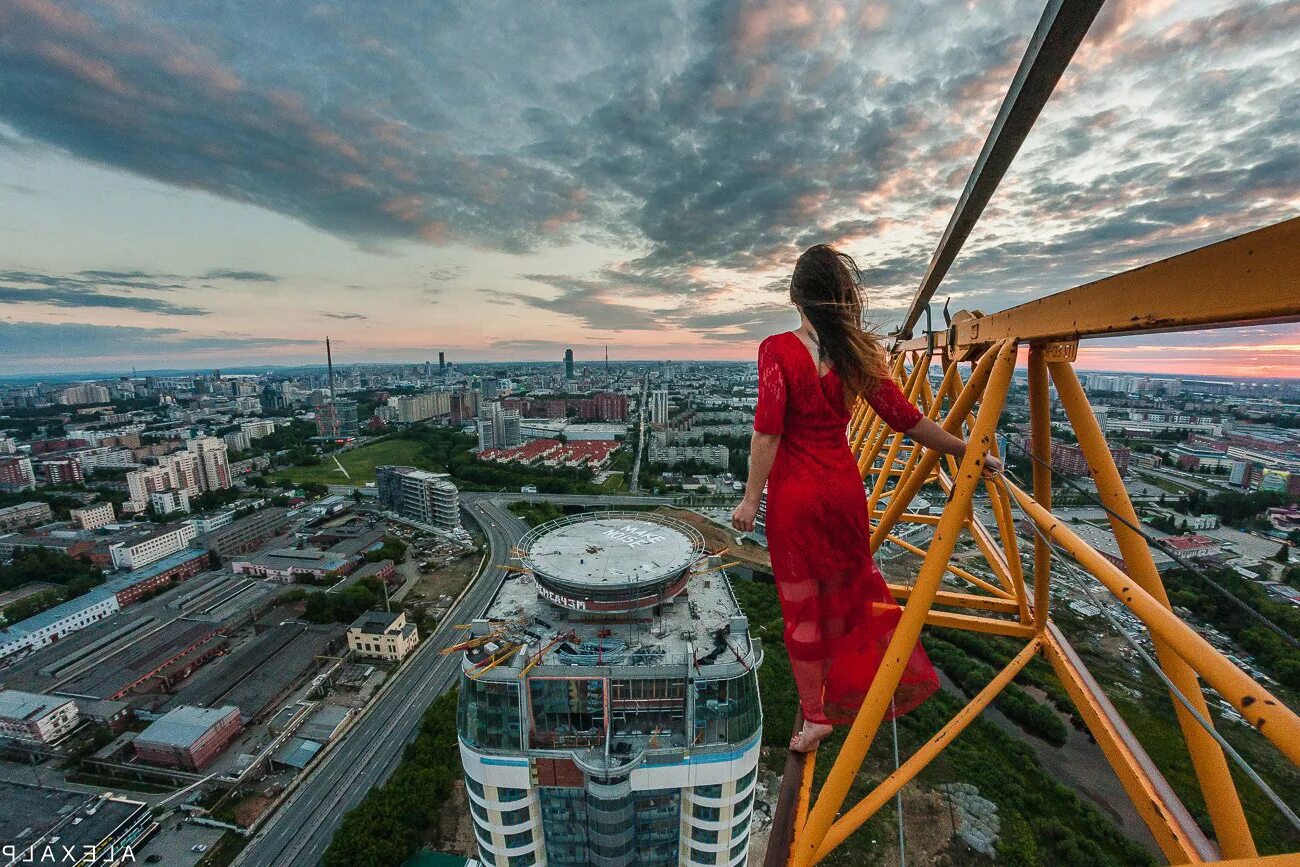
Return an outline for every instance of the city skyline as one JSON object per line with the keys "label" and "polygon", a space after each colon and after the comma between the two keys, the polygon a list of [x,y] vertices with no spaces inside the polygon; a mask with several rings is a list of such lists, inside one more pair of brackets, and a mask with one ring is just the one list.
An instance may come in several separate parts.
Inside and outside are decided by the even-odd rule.
{"label": "city skyline", "polygon": [[[601,16],[543,6],[467,14],[431,3],[402,9],[259,11],[253,6],[203,18],[191,9],[13,1],[0,10],[0,227],[7,241],[0,265],[0,375],[316,363],[327,332],[345,363],[422,363],[436,346],[458,361],[554,360],[571,345],[579,365],[601,359],[607,343],[614,359],[750,360],[761,337],[797,324],[780,288],[802,246],[826,239],[843,245],[866,268],[873,319],[886,328],[897,322],[928,260],[1040,10],[1027,0],[905,9],[876,4],[738,2],[646,10],[613,6]],[[996,310],[1300,213],[1300,129],[1288,69],[1300,53],[1300,11],[1293,3],[1108,3],[938,297],[958,309]],[[1300,377],[1300,326],[1291,324],[1085,342],[1080,368],[1249,377]]]}

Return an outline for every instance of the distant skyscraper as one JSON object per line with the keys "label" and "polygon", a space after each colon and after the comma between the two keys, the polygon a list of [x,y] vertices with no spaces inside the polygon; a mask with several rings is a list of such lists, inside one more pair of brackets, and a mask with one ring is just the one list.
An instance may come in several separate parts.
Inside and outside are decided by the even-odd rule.
{"label": "distant skyscraper", "polygon": [[337,439],[355,437],[359,435],[358,403],[350,398],[338,398],[318,408],[316,415],[318,436]]}
{"label": "distant skyscraper", "polygon": [[574,359],[572,349],[566,349],[564,358],[565,368],[565,377],[570,380],[574,379]]}
{"label": "distant skyscraper", "polygon": [[[492,639],[465,653],[462,665],[458,735],[481,863],[496,867],[544,863],[549,867],[723,867],[747,863],[762,723],[757,678],[762,655],[715,556],[705,554],[703,537],[688,525],[650,513],[594,513],[564,518],[535,528],[520,542],[522,570],[507,577],[483,617],[470,623],[471,637]],[[491,653],[502,653],[497,666],[484,665]]]}
{"label": "distant skyscraper", "polygon": [[657,389],[651,395],[650,420],[652,424],[658,424],[662,425],[668,423],[669,413],[668,391],[665,389]]}
{"label": "distant skyscraper", "polygon": [[444,373],[446,365],[444,352],[440,351],[438,354],[439,364],[439,374]]}

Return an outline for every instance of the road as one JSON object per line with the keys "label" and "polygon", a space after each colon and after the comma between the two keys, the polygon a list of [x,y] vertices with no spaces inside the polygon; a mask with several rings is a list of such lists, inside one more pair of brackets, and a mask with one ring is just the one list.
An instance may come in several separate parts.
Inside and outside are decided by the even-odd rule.
{"label": "road", "polygon": [[458,655],[441,656],[438,651],[450,643],[455,631],[452,626],[481,615],[501,585],[512,548],[528,528],[499,502],[466,496],[463,506],[489,538],[490,558],[483,571],[432,635],[424,638],[418,650],[364,715],[328,752],[254,836],[235,863],[247,867],[313,867],[318,864],[342,818],[374,786],[383,783],[395,769],[427,706],[456,683],[459,663]]}
{"label": "road", "polygon": [[628,486],[630,492],[634,494],[639,491],[639,477],[641,458],[645,448],[644,438],[646,417],[648,413],[647,403],[648,375],[643,375],[641,386],[641,390],[638,407],[638,421],[636,441],[636,452]]}

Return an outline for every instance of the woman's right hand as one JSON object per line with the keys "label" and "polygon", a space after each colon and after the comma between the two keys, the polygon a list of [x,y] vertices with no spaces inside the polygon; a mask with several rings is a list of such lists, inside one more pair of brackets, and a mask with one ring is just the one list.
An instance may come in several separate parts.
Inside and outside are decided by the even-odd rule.
{"label": "woman's right hand", "polygon": [[732,512],[732,527],[743,532],[753,532],[755,524],[755,520],[759,506],[758,502],[747,499],[743,499]]}

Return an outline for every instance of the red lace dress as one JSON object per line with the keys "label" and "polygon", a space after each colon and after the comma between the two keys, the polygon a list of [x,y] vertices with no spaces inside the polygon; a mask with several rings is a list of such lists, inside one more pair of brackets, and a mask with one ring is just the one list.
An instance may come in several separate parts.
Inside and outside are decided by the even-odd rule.
{"label": "red lace dress", "polygon": [[[850,415],[845,405],[842,382],[834,369],[819,377],[817,363],[795,332],[787,332],[766,338],[758,348],[759,391],[754,430],[782,436],[767,485],[766,532],[784,619],[784,636],[805,719],[816,723],[849,724],[856,716],[901,615],[870,552],[870,533],[864,485],[845,434]],[[907,713],[938,689],[937,675],[919,643],[909,660],[895,695],[894,715]],[[885,380],[866,399],[892,429],[905,432],[922,417],[892,380]]]}

